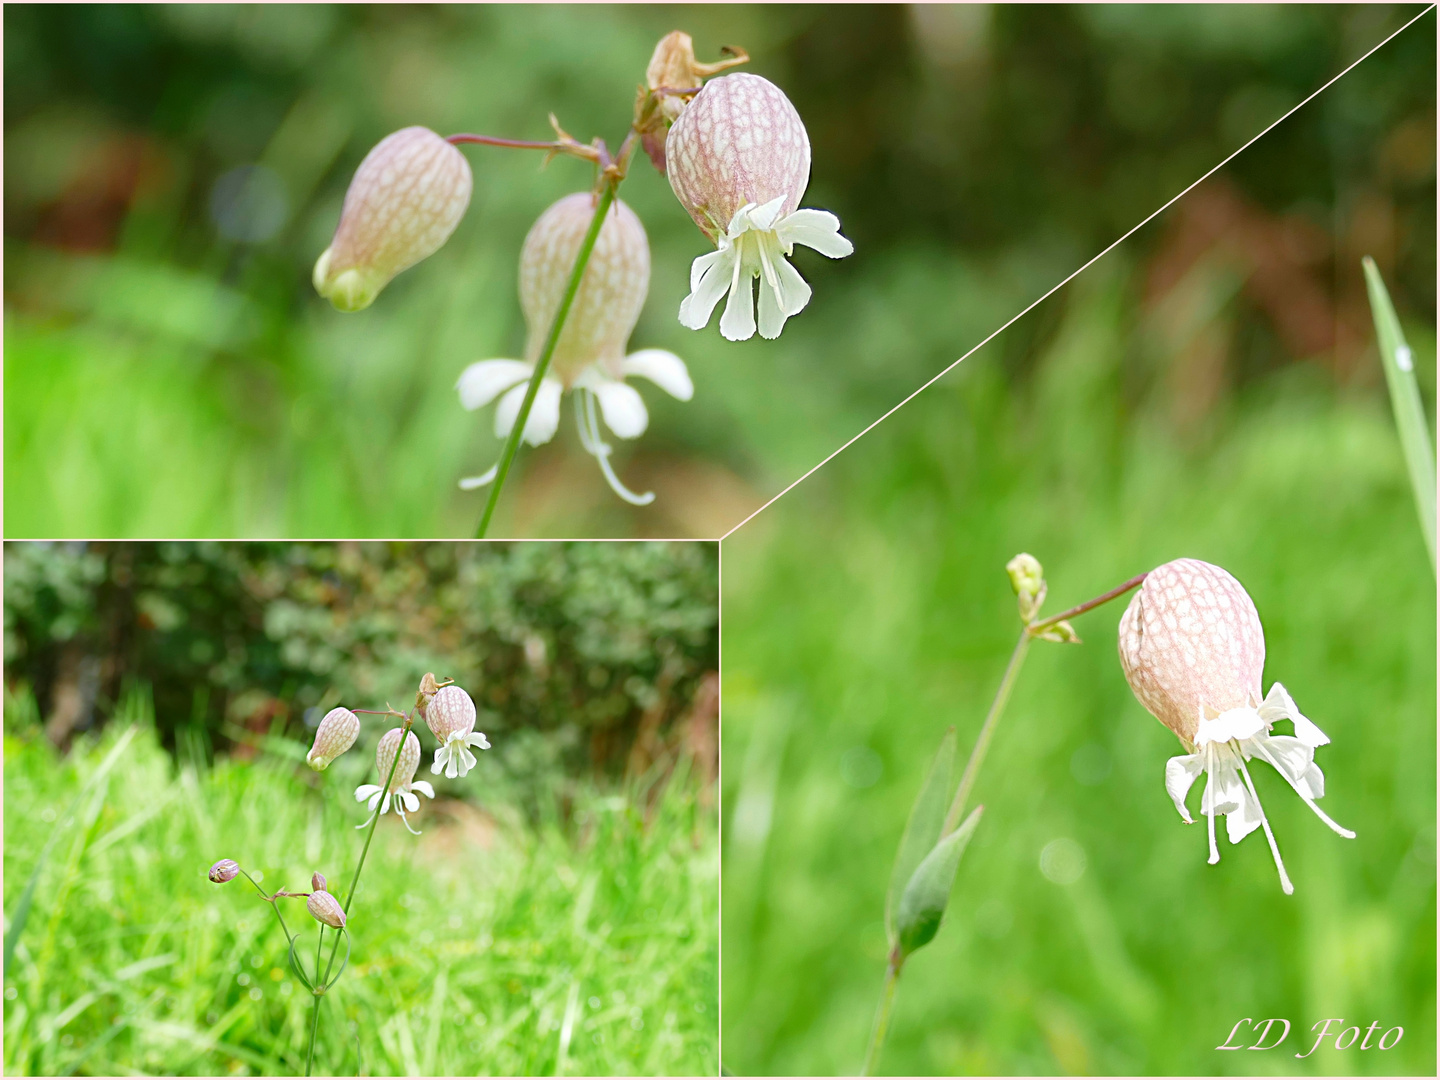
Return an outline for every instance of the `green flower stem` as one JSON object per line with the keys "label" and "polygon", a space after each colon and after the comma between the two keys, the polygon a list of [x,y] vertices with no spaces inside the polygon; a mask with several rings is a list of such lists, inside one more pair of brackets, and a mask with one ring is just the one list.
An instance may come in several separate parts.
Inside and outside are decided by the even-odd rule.
{"label": "green flower stem", "polygon": [[864,1076],[873,1075],[887,1032],[900,970],[899,962],[893,956],[888,964],[882,994],[875,1018],[871,1039],[862,1072]]}
{"label": "green flower stem", "polygon": [[503,449],[485,508],[476,531],[476,539],[484,538],[492,518],[511,465],[514,459],[540,385],[547,372],[559,339],[605,219],[614,200],[621,177],[616,171],[607,170],[594,215],[580,247],[567,287],[553,320],[543,349],[529,383],[519,412]]}
{"label": "green flower stem", "polygon": [[323,939],[324,924],[319,924],[319,936],[317,940],[317,950],[315,968],[317,986],[314,994],[312,1028],[307,1056],[305,1075],[310,1077],[318,1028],[320,1008],[322,997],[318,983],[319,977],[319,969]]}
{"label": "green flower stem", "polygon": [[[1141,574],[1094,598],[1053,616],[1032,621],[1022,629],[970,756],[941,831],[942,838],[955,831],[975,785],[995,730],[1010,698],[1032,641],[1058,623],[1085,613],[1123,595],[1143,582],[1147,574]],[[904,960],[896,949],[888,963],[880,1002],[862,1075],[872,1075],[885,1040],[899,976]]]}

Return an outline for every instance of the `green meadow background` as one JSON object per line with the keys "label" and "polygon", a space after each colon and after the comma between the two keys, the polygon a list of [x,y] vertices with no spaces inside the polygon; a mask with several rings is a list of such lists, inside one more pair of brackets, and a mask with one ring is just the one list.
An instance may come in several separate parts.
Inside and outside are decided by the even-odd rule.
{"label": "green meadow background", "polygon": [[[650,298],[632,344],[671,348],[688,361],[697,387],[692,403],[648,392],[652,428],[616,457],[628,485],[658,492],[654,507],[633,510],[611,495],[567,426],[551,446],[522,454],[493,530],[495,536],[718,536],[1421,9],[1419,5],[1049,6],[385,6],[266,5],[16,6],[5,8],[5,507],[7,536],[464,536],[473,532],[484,497],[455,487],[497,456],[490,416],[460,410],[452,386],[466,363],[523,349],[513,273],[524,232],[549,203],[591,181],[578,162],[468,147],[477,183],[469,214],[442,252],[396,280],[369,311],[343,316],[312,292],[310,269],[330,238],[352,170],[380,137],[406,124],[543,139],[552,109],[572,134],[620,139],[654,42],[677,26],[693,34],[702,59],[737,44],[793,99],[808,127],[815,158],[807,203],[836,212],[857,253],[837,263],[802,250],[796,260],[815,297],[779,340],[733,344],[675,321],[691,261],[707,248],[660,176],[642,159],[621,192],[646,224],[655,258]],[[1248,370],[1324,353],[1342,381],[1374,382],[1361,358],[1368,320],[1357,260],[1373,253],[1406,315],[1433,320],[1434,232],[1434,32],[1432,15],[1248,155],[1190,232],[1169,240],[1172,270],[1208,253],[1239,281],[1261,272],[1237,318]]]}
{"label": "green meadow background", "polygon": [[[474,696],[492,746],[465,779],[431,775],[434,740],[421,723],[421,778],[435,782],[436,798],[411,817],[420,837],[382,817],[349,916],[351,964],[325,997],[314,1069],[316,1075],[713,1075],[718,1069],[718,867],[715,777],[716,562],[714,544],[458,545],[10,544],[6,546],[4,773],[4,1072],[13,1075],[298,1075],[304,1071],[312,999],[288,968],[286,938],[249,882],[211,883],[205,873],[218,858],[235,858],[270,890],[306,891],[317,869],[344,902],[364,838],[355,787],[375,780],[374,743],[391,721],[368,716],[358,744],[318,775],[303,764],[316,721],[337,702],[363,708],[407,707],[425,670],[452,676]],[[289,927],[313,951],[317,929],[302,900],[281,900]]]}
{"label": "green meadow background", "polygon": [[[1278,679],[1333,741],[1316,755],[1326,777],[1325,810],[1358,834],[1352,842],[1332,834],[1270,769],[1251,769],[1297,891],[1287,898],[1259,833],[1207,866],[1204,824],[1184,826],[1164,789],[1165,761],[1182,748],[1131,696],[1115,654],[1121,600],[1074,620],[1083,645],[1034,645],[972,798],[986,807],[936,940],[905,965],[880,1071],[896,1074],[1433,1074],[1435,1067],[1435,587],[1384,391],[1343,387],[1313,364],[1296,364],[1255,379],[1187,427],[1168,367],[1137,309],[1142,276],[1123,250],[1035,312],[1019,332],[988,347],[722,544],[724,621],[722,1039],[724,1066],[735,1074],[841,1074],[860,1069],[885,967],[884,894],[906,816],[945,728],[953,724],[968,755],[1020,627],[1003,564],[1025,550],[1045,565],[1053,614],[1170,559],[1187,555],[1226,566],[1252,594],[1267,632],[1266,689]],[[1328,1017],[1405,1029],[1393,1049],[1305,1052],[1310,1025]],[[1295,1030],[1275,1052],[1215,1052],[1239,1019],[1289,1018]],[[1069,841],[1070,877],[1059,885],[1041,871],[1041,851],[1056,840]],[[1416,324],[1418,366],[1434,382],[1433,333]]]}

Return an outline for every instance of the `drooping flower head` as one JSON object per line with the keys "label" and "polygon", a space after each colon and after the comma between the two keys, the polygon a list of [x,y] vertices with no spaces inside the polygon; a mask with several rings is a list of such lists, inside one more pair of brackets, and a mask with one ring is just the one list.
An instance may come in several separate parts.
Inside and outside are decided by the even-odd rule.
{"label": "drooping flower head", "polygon": [[[1219,862],[1214,817],[1223,813],[1232,845],[1259,827],[1264,829],[1285,893],[1294,891],[1245,763],[1256,758],[1270,763],[1330,829],[1350,839],[1355,834],[1332,821],[1315,803],[1324,794],[1324,775],[1314,761],[1314,750],[1330,740],[1300,712],[1282,685],[1276,682],[1262,700],[1261,684],[1265,655],[1263,630],[1253,602],[1238,581],[1223,569],[1197,560],[1181,558],[1150,571],[1120,620],[1118,648],[1126,679],[1141,704],[1178,736],[1188,753],[1168,761],[1165,786],[1184,822],[1192,823],[1184,798],[1202,770],[1207,777],[1200,809],[1208,822],[1210,863]],[[1293,724],[1294,736],[1270,734],[1274,723],[1287,719]]]}
{"label": "drooping flower head", "polygon": [[[616,199],[604,222],[521,437],[535,447],[551,440],[558,426],[562,394],[572,390],[581,440],[586,451],[598,459],[609,483],[623,497],[642,506],[654,497],[631,494],[615,477],[607,459],[613,450],[601,440],[596,409],[612,432],[622,438],[636,438],[648,427],[648,413],[640,394],[623,380],[630,376],[645,377],[680,400],[689,400],[694,389],[682,359],[666,351],[653,348],[626,355],[628,341],[648,293],[650,262],[648,243],[642,224],[628,206]],[[564,197],[545,211],[526,237],[520,262],[519,293],[528,329],[526,360],[500,359],[479,361],[467,367],[456,384],[462,406],[473,412],[501,395],[495,414],[495,431],[498,438],[507,438],[515,424],[536,362],[540,358],[595,209],[594,197],[586,192]],[[492,482],[496,470],[460,482],[468,491]]]}
{"label": "drooping flower head", "polygon": [[667,175],[678,200],[718,250],[694,260],[691,273],[691,292],[680,305],[680,323],[691,329],[704,329],[721,297],[730,296],[720,322],[721,334],[729,340],[747,340],[757,329],[752,279],[759,278],[759,331],[764,338],[778,338],[786,319],[805,308],[812,290],[787,260],[798,242],[834,259],[850,255],[854,246],[839,233],[839,219],[825,211],[798,208],[810,173],[810,144],[802,121],[785,94],[770,81],[750,73],[737,73],[709,81],[680,114],[669,131],[666,144]]}
{"label": "drooping flower head", "polygon": [[477,715],[473,701],[463,689],[454,684],[438,690],[428,704],[426,712],[427,724],[440,745],[435,752],[432,772],[438,774],[443,767],[448,778],[463,777],[476,765],[476,759],[469,749],[472,745],[488,750],[490,746],[485,734],[474,732]]}
{"label": "drooping flower head", "polygon": [[307,899],[307,910],[318,922],[336,929],[344,928],[346,921],[346,916],[338,901],[333,895],[322,889],[318,889],[311,893]]}
{"label": "drooping flower head", "polygon": [[[372,818],[377,810],[382,815],[388,812],[393,796],[396,809],[407,829],[414,833],[406,817],[406,811],[415,812],[419,809],[419,798],[413,793],[417,791],[433,799],[434,791],[429,782],[413,780],[419,763],[421,750],[419,740],[413,732],[406,732],[402,750],[400,741],[402,729],[397,727],[385,733],[378,743],[376,753],[376,768],[381,783],[362,785],[356,789],[355,797],[358,802],[367,802]],[[398,748],[400,755],[387,791],[383,784],[395,761]],[[363,828],[371,822],[367,819],[359,828]]]}
{"label": "drooping flower head", "polygon": [[240,872],[239,864],[235,860],[229,859],[223,859],[216,862],[208,872],[209,880],[215,883],[226,883],[234,879]]}
{"label": "drooping flower head", "polygon": [[326,714],[317,727],[314,743],[306,758],[307,764],[316,771],[323,771],[339,756],[345,752],[354,744],[361,730],[361,724],[357,715],[348,709],[339,706]]}
{"label": "drooping flower head", "polygon": [[467,161],[458,149],[434,132],[417,125],[392,133],[375,146],[361,163],[348,189],[339,223],[331,244],[316,262],[313,277],[315,288],[341,311],[357,311],[369,306],[392,277],[436,252],[451,235],[466,211],[472,190],[472,174]]}

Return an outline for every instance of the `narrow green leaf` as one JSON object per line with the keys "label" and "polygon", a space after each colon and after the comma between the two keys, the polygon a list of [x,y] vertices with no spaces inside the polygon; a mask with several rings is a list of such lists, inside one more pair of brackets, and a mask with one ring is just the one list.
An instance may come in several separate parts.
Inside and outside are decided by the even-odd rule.
{"label": "narrow green leaf", "polygon": [[953,725],[946,732],[915,801],[899,846],[887,894],[885,921],[887,933],[892,949],[897,941],[895,915],[903,891],[919,865],[940,838],[949,795],[956,743],[956,734]]}
{"label": "narrow green leaf", "polygon": [[897,934],[903,958],[932,941],[937,932],[946,908],[961,856],[978,825],[984,806],[978,806],[965,820],[958,829],[942,838],[920,864],[904,889],[896,914]]}
{"label": "narrow green leaf", "polygon": [[1436,568],[1436,473],[1435,458],[1424,410],[1414,372],[1414,355],[1405,340],[1400,324],[1384,282],[1373,260],[1367,256],[1363,263],[1381,357],[1391,398],[1392,407],[1433,572]]}
{"label": "narrow green leaf", "polygon": [[30,877],[11,917],[9,930],[5,935],[3,949],[3,969],[0,974],[7,975],[17,943],[27,924],[37,885],[49,855],[62,832],[86,797],[104,780],[138,731],[137,726],[131,725],[111,749],[84,787],[75,797],[68,808],[59,817],[39,855]]}

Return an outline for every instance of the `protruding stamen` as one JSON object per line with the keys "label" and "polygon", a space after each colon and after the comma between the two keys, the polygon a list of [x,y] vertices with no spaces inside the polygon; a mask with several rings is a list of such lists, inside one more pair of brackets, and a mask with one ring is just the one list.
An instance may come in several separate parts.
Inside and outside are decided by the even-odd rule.
{"label": "protruding stamen", "polygon": [[1206,786],[1204,796],[1208,832],[1209,848],[1208,864],[1217,864],[1220,859],[1215,830],[1215,797],[1210,787],[1215,783],[1214,768],[1215,750],[1213,745],[1206,745],[1205,753]]}
{"label": "protruding stamen", "polygon": [[652,491],[639,496],[630,490],[619,480],[608,460],[613,449],[600,437],[595,405],[596,397],[589,389],[577,388],[576,393],[577,424],[583,448],[598,460],[602,473],[612,490],[625,501],[636,506],[645,506],[654,501],[655,495]]}
{"label": "protruding stamen", "polygon": [[459,487],[463,490],[472,490],[486,486],[495,480],[498,472],[498,462],[482,475],[462,478],[459,482]]}
{"label": "protruding stamen", "polygon": [[1335,832],[1345,838],[1355,838],[1356,834],[1352,831],[1340,826],[1321,810],[1316,803],[1289,775],[1273,758],[1261,740],[1256,739],[1251,743],[1258,754],[1280,773],[1295,791],[1323,822]]}
{"label": "protruding stamen", "polygon": [[1294,887],[1288,876],[1279,851],[1277,843],[1250,776],[1238,744],[1232,739],[1230,744],[1235,754],[1246,786],[1260,814],[1262,826],[1271,850],[1280,878],[1283,891],[1288,895],[1293,895]]}

